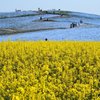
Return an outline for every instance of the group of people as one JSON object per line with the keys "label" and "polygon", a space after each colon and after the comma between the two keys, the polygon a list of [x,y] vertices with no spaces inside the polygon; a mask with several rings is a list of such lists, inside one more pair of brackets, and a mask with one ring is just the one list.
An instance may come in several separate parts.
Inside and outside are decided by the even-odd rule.
{"label": "group of people", "polygon": [[83,23],[83,21],[81,19],[79,23],[75,22],[73,22],[70,24],[70,28],[74,28],[79,26],[79,25]]}
{"label": "group of people", "polygon": [[49,21],[48,17],[47,19],[43,19],[41,16],[40,19],[42,21]]}

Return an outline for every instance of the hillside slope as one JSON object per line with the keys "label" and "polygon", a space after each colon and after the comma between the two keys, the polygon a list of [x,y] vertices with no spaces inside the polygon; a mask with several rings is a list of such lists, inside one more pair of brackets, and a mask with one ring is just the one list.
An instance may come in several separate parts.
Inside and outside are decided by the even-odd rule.
{"label": "hillside slope", "polygon": [[[83,36],[85,32],[85,37],[89,37],[88,36],[86,36],[87,31],[89,36],[94,35],[96,35],[95,38],[97,37],[97,40],[100,40],[98,37],[99,37],[100,29],[100,17],[99,15],[95,15],[83,13],[76,12],[64,11],[55,11],[55,13],[51,11],[44,11],[40,12],[36,11],[23,11],[21,12],[4,13],[0,13],[0,35],[4,35],[15,34],[14,36],[10,35],[10,37],[15,37],[20,40],[19,35],[24,38],[22,39],[27,40],[35,40],[42,39],[42,40],[47,37],[47,38],[55,40],[69,40],[69,39],[73,40],[73,38],[72,38],[68,38],[73,36],[72,34],[75,34],[73,33],[74,31],[76,35],[79,34]],[[74,28],[70,28],[70,26],[72,23],[76,23],[77,25],[78,26]],[[74,38],[74,40],[79,40],[77,39],[81,37],[79,36],[78,36],[78,38]],[[6,36],[4,40],[8,39],[9,36]],[[12,40],[16,40],[17,39],[13,38]],[[27,34],[31,36],[27,37]],[[17,34],[15,33],[21,33],[19,34],[15,35]],[[0,36],[0,40],[2,40],[1,38]],[[83,21],[82,22],[82,23],[79,22]],[[23,35],[21,34],[24,33]],[[44,37],[41,36],[43,35]],[[75,35],[74,37],[76,37]],[[86,40],[88,40],[87,38]],[[94,40],[93,38],[92,40]],[[39,34],[41,35],[38,35]],[[55,35],[56,34],[58,35]],[[69,37],[68,36],[69,34]],[[90,38],[91,40],[91,37]]]}

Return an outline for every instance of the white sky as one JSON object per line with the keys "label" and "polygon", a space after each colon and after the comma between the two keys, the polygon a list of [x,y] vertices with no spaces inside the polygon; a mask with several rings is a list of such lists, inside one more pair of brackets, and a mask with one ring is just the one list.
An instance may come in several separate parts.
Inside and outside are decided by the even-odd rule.
{"label": "white sky", "polygon": [[37,8],[48,9],[61,9],[69,11],[85,12],[88,13],[99,14],[100,16],[100,0],[0,0],[0,12],[5,12],[14,11],[15,9],[28,10],[37,10]]}

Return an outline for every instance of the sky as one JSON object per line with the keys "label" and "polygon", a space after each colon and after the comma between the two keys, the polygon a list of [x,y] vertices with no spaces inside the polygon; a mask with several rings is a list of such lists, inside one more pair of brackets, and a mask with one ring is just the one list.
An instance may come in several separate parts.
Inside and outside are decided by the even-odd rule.
{"label": "sky", "polygon": [[37,10],[38,8],[42,8],[43,10],[52,9],[60,9],[70,11],[83,12],[87,13],[96,14],[100,15],[100,0],[0,0],[0,12],[10,12],[16,10],[14,9],[29,10]]}

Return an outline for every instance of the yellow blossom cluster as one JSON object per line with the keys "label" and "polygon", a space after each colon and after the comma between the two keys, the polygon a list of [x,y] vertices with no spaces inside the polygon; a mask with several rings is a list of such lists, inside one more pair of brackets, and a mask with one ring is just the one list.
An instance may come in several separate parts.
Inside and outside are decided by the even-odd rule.
{"label": "yellow blossom cluster", "polygon": [[50,41],[24,42],[19,41],[13,42],[10,41],[6,42],[0,42],[0,100],[100,100],[100,42],[74,42],[68,41],[70,42],[64,41],[60,42]]}

